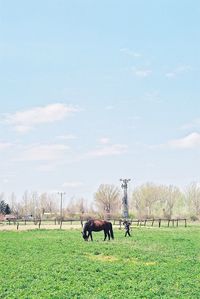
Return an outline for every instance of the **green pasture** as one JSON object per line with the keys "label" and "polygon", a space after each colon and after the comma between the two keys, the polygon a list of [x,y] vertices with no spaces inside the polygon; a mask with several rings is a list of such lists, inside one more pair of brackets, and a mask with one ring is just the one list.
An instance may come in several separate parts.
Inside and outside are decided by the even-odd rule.
{"label": "green pasture", "polygon": [[50,299],[75,298],[185,298],[200,298],[200,226],[192,226],[191,227],[165,228],[137,227],[133,229],[131,238],[124,238],[124,230],[115,229],[115,240],[103,242],[103,232],[94,233],[94,242],[84,242],[79,230],[43,230],[0,232],[0,298],[4,299],[9,298],[31,298],[46,298]]}

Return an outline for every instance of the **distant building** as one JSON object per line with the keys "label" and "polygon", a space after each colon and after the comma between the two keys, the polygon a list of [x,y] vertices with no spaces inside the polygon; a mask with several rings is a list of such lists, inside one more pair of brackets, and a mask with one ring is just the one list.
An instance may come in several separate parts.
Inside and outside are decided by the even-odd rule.
{"label": "distant building", "polygon": [[5,220],[5,215],[1,214],[0,215],[0,222]]}
{"label": "distant building", "polygon": [[17,217],[15,215],[9,214],[6,215],[0,214],[0,221],[16,221],[17,219]]}
{"label": "distant building", "polygon": [[4,216],[5,220],[12,221],[16,221],[17,219],[17,217],[16,216],[11,214],[8,214]]}

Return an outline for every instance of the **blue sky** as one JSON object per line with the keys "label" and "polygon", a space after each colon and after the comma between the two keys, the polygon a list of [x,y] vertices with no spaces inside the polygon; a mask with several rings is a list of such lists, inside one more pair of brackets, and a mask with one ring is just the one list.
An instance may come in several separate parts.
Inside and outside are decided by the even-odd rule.
{"label": "blue sky", "polygon": [[200,151],[200,103],[199,99],[200,85],[200,5],[199,1],[152,0],[124,1],[65,0],[22,1],[0,0],[0,158],[0,191],[8,193],[15,192],[20,196],[24,190],[37,191],[66,191],[66,198],[83,197],[91,200],[100,183],[120,185],[119,179],[123,177],[132,178],[130,189],[146,182],[178,185],[183,188],[192,181],[199,181]]}

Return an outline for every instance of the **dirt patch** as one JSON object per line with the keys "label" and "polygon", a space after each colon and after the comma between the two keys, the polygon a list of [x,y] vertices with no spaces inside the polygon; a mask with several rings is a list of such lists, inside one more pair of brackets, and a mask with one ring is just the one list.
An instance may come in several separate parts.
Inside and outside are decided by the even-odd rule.
{"label": "dirt patch", "polygon": [[87,257],[91,260],[99,261],[104,262],[114,262],[118,261],[118,258],[114,256],[102,255],[92,255],[88,254]]}
{"label": "dirt patch", "polygon": [[[26,225],[19,225],[17,230],[17,225],[12,225],[14,224],[9,225],[5,224],[7,225],[2,224],[4,225],[0,225],[0,231],[21,231],[32,230],[39,229],[39,225],[38,224],[36,225],[32,224]],[[75,224],[71,225],[62,225],[62,230],[80,230],[81,232],[82,228],[81,225],[78,225]],[[40,226],[40,229],[45,229],[49,230],[60,229],[60,225],[45,225],[45,224]]]}

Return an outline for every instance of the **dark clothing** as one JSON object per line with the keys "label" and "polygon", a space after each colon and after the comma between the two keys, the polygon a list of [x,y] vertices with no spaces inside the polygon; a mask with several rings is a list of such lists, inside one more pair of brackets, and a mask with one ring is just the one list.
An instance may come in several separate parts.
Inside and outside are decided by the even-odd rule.
{"label": "dark clothing", "polygon": [[130,223],[126,221],[125,223],[124,221],[125,231],[125,238],[127,235],[128,233],[128,236],[132,236],[130,234]]}
{"label": "dark clothing", "polygon": [[129,237],[130,235],[131,237],[129,229],[127,231],[126,229],[125,236],[126,237],[128,233]]}

